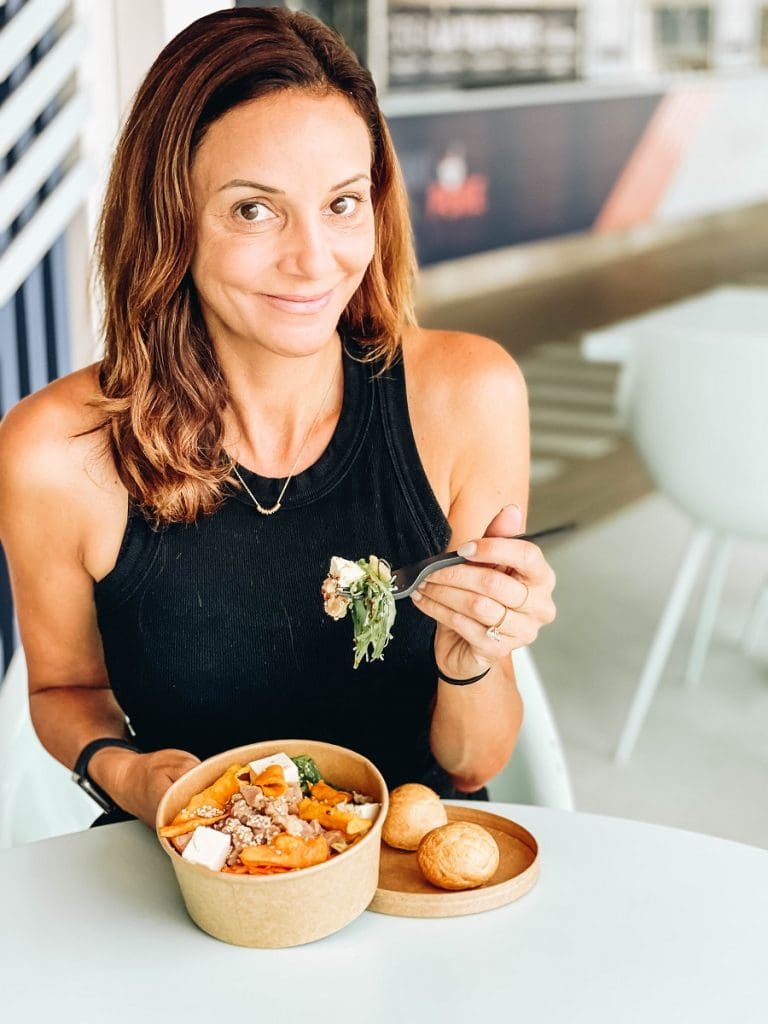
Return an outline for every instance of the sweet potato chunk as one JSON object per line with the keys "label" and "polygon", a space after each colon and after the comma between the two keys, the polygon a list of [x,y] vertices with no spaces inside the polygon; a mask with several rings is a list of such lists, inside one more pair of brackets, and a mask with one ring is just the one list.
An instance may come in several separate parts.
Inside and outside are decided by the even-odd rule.
{"label": "sweet potato chunk", "polygon": [[313,798],[322,802],[333,805],[352,800],[352,795],[347,792],[338,790],[332,787],[322,779],[309,787]]}
{"label": "sweet potato chunk", "polygon": [[194,817],[182,819],[176,818],[170,825],[161,827],[158,833],[164,838],[172,838],[180,836],[193,831],[199,826],[209,826],[226,816],[223,810],[221,814],[211,817]]}
{"label": "sweet potato chunk", "polygon": [[299,817],[305,820],[317,820],[324,828],[341,831],[348,837],[353,836],[367,832],[371,827],[373,821],[356,816],[348,811],[342,811],[335,807],[312,798],[303,798],[299,805]]}
{"label": "sweet potato chunk", "polygon": [[[242,766],[232,765],[213,784],[191,798],[186,807],[182,808],[170,824],[162,827],[159,831],[164,838],[171,838],[191,831],[199,825],[209,825],[224,817],[224,805],[230,797],[239,790],[239,781],[237,777],[243,770]],[[222,811],[219,815],[199,815],[195,813],[203,807]]]}
{"label": "sweet potato chunk", "polygon": [[223,807],[227,800],[239,790],[239,781],[237,777],[243,770],[243,766],[233,765],[228,768],[213,784],[192,798],[187,806],[187,810],[194,811],[198,808],[205,805],[217,805]]}
{"label": "sweet potato chunk", "polygon": [[257,775],[251,771],[251,784],[259,786],[262,790],[265,797],[272,798],[280,797],[286,792],[288,788],[283,769],[279,764],[273,764],[267,766],[262,772]]}
{"label": "sweet potato chunk", "polygon": [[270,866],[286,869],[293,869],[309,867],[329,859],[330,853],[328,846],[322,836],[306,839],[282,833],[275,837],[270,844],[245,847],[240,854],[240,861],[247,866],[249,870]]}

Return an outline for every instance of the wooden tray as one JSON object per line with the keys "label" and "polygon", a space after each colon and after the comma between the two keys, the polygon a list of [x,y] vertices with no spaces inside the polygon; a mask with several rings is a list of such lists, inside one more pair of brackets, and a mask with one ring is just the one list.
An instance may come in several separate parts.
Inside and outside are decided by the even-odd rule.
{"label": "wooden tray", "polygon": [[420,874],[415,853],[393,849],[382,842],[378,889],[368,909],[376,912],[399,916],[420,917],[444,917],[465,915],[493,909],[518,899],[532,888],[539,876],[538,844],[529,832],[511,820],[479,809],[446,805],[448,820],[473,822],[483,826],[491,833],[499,846],[500,864],[492,880],[479,888],[454,892],[445,891],[432,885]]}

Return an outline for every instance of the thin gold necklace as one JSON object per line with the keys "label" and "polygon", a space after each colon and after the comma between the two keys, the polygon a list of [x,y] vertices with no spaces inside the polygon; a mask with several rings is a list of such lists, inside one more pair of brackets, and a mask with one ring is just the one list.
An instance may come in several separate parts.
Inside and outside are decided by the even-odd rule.
{"label": "thin gold necklace", "polygon": [[257,511],[261,514],[267,516],[273,515],[280,510],[285,493],[299,463],[300,458],[310,439],[325,407],[327,399],[336,380],[340,364],[340,360],[336,366],[317,412],[292,465],[275,504],[268,508],[263,506],[252,492],[241,475],[233,459],[232,470],[240,483],[252,501]]}

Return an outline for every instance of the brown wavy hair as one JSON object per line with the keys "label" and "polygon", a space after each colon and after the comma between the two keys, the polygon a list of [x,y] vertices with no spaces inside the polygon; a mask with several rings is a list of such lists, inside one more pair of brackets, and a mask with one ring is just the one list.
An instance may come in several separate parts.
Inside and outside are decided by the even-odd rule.
{"label": "brown wavy hair", "polygon": [[118,474],[134,501],[157,522],[190,522],[220,505],[232,465],[223,448],[223,414],[230,394],[206,330],[189,269],[196,243],[190,169],[194,155],[209,126],[233,107],[281,90],[300,89],[323,95],[334,92],[345,96],[369,128],[372,150],[372,199],[376,230],[375,256],[342,316],[339,329],[356,337],[385,368],[397,358],[403,326],[414,321],[411,296],[415,267],[405,188],[371,77],[337,33],[312,16],[280,9],[227,9],[196,20],[172,40],[158,56],[139,89],[118,140],[97,235],[95,265],[104,305],[104,355],[100,370],[101,395],[96,399]]}

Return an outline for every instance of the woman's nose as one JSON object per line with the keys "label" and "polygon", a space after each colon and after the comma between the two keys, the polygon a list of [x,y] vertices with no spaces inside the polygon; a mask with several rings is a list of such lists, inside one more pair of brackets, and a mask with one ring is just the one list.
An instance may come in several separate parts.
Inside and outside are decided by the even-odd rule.
{"label": "woman's nose", "polygon": [[335,267],[336,263],[325,224],[314,219],[302,218],[294,221],[282,238],[279,268],[287,273],[299,275],[319,281],[324,279]]}

